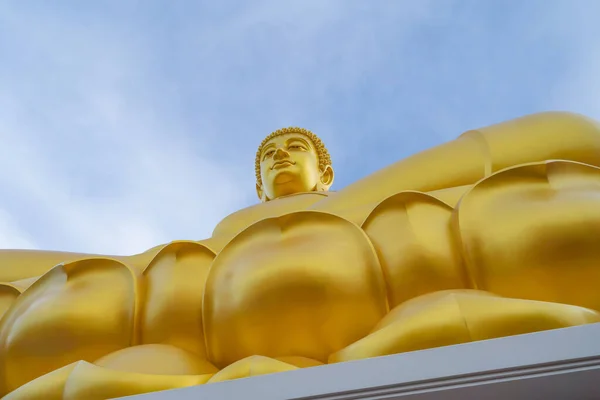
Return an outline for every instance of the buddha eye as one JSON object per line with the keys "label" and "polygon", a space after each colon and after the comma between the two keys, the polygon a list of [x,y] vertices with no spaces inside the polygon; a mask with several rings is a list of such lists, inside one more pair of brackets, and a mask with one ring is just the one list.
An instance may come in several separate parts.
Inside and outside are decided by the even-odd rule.
{"label": "buddha eye", "polygon": [[274,150],[270,150],[266,152],[263,157],[263,160],[267,158],[268,157],[270,157],[273,153],[274,155]]}
{"label": "buddha eye", "polygon": [[304,150],[305,149],[304,146],[300,145],[292,145],[287,148],[292,149]]}

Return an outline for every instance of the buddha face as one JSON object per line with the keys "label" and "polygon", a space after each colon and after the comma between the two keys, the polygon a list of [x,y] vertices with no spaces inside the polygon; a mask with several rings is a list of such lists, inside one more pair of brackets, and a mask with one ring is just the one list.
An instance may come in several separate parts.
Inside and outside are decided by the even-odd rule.
{"label": "buddha face", "polygon": [[333,170],[331,166],[325,166],[324,170],[320,169],[318,152],[311,140],[306,136],[300,133],[286,133],[272,138],[261,148],[260,159],[260,169],[261,183],[257,185],[257,193],[263,202],[283,196],[304,192],[328,190],[333,181]]}

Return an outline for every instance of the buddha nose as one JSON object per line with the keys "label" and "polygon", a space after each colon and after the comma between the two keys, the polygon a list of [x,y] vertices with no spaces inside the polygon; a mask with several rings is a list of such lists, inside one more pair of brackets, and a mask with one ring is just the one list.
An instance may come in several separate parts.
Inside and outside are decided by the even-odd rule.
{"label": "buddha nose", "polygon": [[289,153],[285,150],[281,148],[277,148],[273,156],[274,161],[275,160],[280,160],[289,157]]}

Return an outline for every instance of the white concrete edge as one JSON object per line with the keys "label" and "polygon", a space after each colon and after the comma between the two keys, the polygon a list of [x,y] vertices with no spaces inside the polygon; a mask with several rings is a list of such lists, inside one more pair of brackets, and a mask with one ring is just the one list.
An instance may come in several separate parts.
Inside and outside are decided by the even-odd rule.
{"label": "white concrete edge", "polygon": [[[353,399],[388,399],[426,392],[445,390],[472,385],[486,385],[503,381],[531,379],[597,370],[600,377],[600,323],[583,326],[554,330],[400,354],[297,370],[230,381],[127,397],[132,400],[211,399],[253,399],[270,400],[293,399],[326,399],[330,400]],[[600,378],[596,380],[600,396]]]}

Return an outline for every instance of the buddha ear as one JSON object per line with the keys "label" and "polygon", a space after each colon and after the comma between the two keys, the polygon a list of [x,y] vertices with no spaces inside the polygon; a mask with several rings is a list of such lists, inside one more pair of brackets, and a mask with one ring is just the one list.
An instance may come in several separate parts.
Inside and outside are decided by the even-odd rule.
{"label": "buddha ear", "polygon": [[334,171],[332,167],[333,166],[327,165],[321,172],[319,186],[320,186],[320,190],[325,191],[330,190],[328,189],[332,186],[334,179]]}
{"label": "buddha ear", "polygon": [[261,202],[265,202],[268,200],[264,191],[261,184],[260,186],[257,182],[256,184],[256,189],[257,195],[261,201]]}

